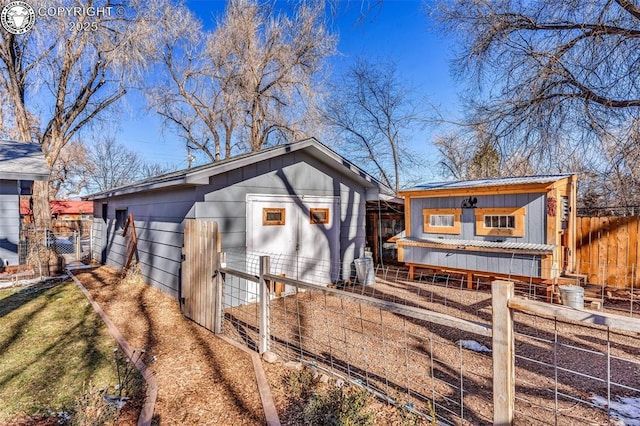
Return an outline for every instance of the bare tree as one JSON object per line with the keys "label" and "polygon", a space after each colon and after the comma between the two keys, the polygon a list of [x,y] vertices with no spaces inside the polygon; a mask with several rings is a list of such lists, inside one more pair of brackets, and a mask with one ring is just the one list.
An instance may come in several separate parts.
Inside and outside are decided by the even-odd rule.
{"label": "bare tree", "polygon": [[86,172],[88,183],[88,189],[92,192],[104,191],[110,189],[122,186],[137,180],[141,177],[141,171],[143,167],[143,162],[137,153],[128,149],[123,145],[116,142],[114,138],[110,137],[106,137],[95,142],[88,148],[88,152],[86,166]]}
{"label": "bare tree", "polygon": [[326,58],[335,51],[336,39],[326,28],[324,2],[300,2],[290,15],[275,12],[273,4],[247,0],[231,0],[224,16],[218,20],[214,32],[204,34],[192,16],[185,18],[190,22],[183,38],[167,37],[164,61],[169,77],[168,85],[151,93],[152,104],[171,126],[177,129],[191,148],[201,150],[213,161],[230,156],[233,148],[255,151],[268,144],[274,144],[302,136],[308,125],[319,89],[317,83]]}
{"label": "bare tree", "polygon": [[165,123],[185,139],[188,148],[201,151],[213,162],[230,155],[231,147],[231,138],[235,129],[235,114],[233,102],[226,102],[228,90],[224,90],[229,80],[221,78],[220,62],[227,58],[210,58],[206,52],[207,36],[202,29],[202,25],[193,14],[187,12],[182,16],[179,27],[165,26],[164,51],[162,58],[163,67],[166,71],[167,79],[163,84],[153,86],[149,90],[150,105],[165,119]]}
{"label": "bare tree", "polygon": [[65,198],[69,196],[80,195],[87,186],[87,154],[85,145],[77,141],[73,141],[65,145],[61,150],[57,160],[52,167],[50,183],[50,193],[52,198]]}
{"label": "bare tree", "polygon": [[[621,0],[582,2],[557,0],[524,2],[516,0],[482,0],[471,2],[458,0],[438,2],[432,13],[448,36],[457,35],[462,47],[455,68],[456,73],[472,83],[469,93],[470,126],[481,124],[498,137],[501,153],[507,157],[524,158],[540,172],[558,171],[566,167],[566,163],[597,150],[602,154],[603,141],[614,139],[628,151],[638,142],[628,135],[640,122],[640,82],[636,66],[640,60],[640,7],[634,2]],[[610,164],[597,173],[604,173],[614,164]]]}
{"label": "bare tree", "polygon": [[421,158],[407,148],[409,132],[419,129],[424,123],[424,112],[418,109],[408,87],[403,85],[393,63],[373,63],[359,58],[343,77],[335,84],[332,95],[326,104],[324,117],[328,124],[334,128],[342,142],[341,149],[348,153],[358,164],[363,164],[385,184],[397,192],[401,187],[400,169],[402,164],[420,164]]}
{"label": "bare tree", "polygon": [[[148,3],[138,0],[132,0],[121,6],[105,0],[90,3],[95,8],[105,7],[105,13],[68,17],[55,16],[38,19],[32,31],[21,35],[14,35],[5,31],[0,32],[0,84],[7,103],[3,117],[3,123],[10,121],[16,135],[24,141],[38,141],[42,146],[47,163],[52,166],[56,163],[64,146],[82,129],[101,116],[123,96],[157,52],[159,27],[156,22],[173,19],[173,4],[160,0]],[[34,212],[37,226],[46,226],[50,223],[48,182],[37,182],[34,186]],[[68,2],[54,1],[30,1],[33,9],[69,6]],[[85,11],[89,4],[74,0],[73,5]]]}

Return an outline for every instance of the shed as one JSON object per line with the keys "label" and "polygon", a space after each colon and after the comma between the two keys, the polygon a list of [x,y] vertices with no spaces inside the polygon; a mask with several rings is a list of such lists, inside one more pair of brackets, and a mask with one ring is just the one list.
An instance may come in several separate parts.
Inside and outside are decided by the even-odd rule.
{"label": "shed", "polygon": [[377,199],[382,185],[359,168],[314,139],[306,139],[198,167],[164,175],[86,197],[94,202],[94,253],[99,253],[102,262],[121,268],[125,262],[125,242],[122,232],[126,217],[133,214],[138,239],[137,250],[138,265],[146,282],[176,297],[180,297],[182,251],[185,223],[189,219],[217,221],[219,229],[222,250],[244,260],[249,270],[255,253],[278,254],[277,272],[290,277],[326,285],[351,277],[354,259],[364,255],[365,242],[365,205],[367,200]]}
{"label": "shed", "polygon": [[412,275],[416,266],[459,272],[467,275],[469,286],[475,274],[487,276],[544,281],[574,272],[577,176],[573,174],[501,178],[429,183],[400,192],[405,199],[405,236],[397,241],[400,261],[408,265]]}
{"label": "shed", "polygon": [[40,145],[36,143],[0,140],[0,258],[3,265],[17,265],[20,260],[19,252],[20,230],[21,225],[19,204],[21,194],[29,194],[34,180],[49,180],[49,169],[47,165]]}

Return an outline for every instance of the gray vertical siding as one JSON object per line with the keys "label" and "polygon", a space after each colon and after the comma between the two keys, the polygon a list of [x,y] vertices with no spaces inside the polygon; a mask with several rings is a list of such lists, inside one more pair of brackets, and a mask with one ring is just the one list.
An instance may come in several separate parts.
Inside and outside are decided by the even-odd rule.
{"label": "gray vertical siding", "polygon": [[11,265],[16,265],[19,261],[18,248],[19,242],[20,224],[19,205],[18,182],[14,180],[0,180],[0,261],[4,262],[7,261]]}
{"label": "gray vertical siding", "polygon": [[297,196],[323,196],[340,197],[340,237],[340,257],[345,278],[350,272],[353,259],[362,255],[366,241],[365,230],[365,189],[354,181],[329,168],[323,163],[302,151],[297,151],[284,156],[278,157],[226,172],[212,177],[208,185],[141,192],[94,201],[94,211],[99,215],[104,201],[108,202],[107,220],[102,226],[99,250],[104,252],[107,265],[121,268],[125,260],[125,243],[120,231],[115,231],[115,210],[125,208],[134,215],[139,240],[138,247],[138,262],[144,279],[150,284],[174,296],[179,297],[181,259],[184,218],[208,219],[218,222],[223,249],[240,253],[246,251],[246,194],[271,194]]}
{"label": "gray vertical siding", "polygon": [[[411,198],[411,228],[412,236],[416,238],[451,238],[468,240],[499,241],[546,244],[546,194],[540,193],[502,194],[478,196],[477,208],[526,207],[525,224],[525,232],[523,237],[488,236],[480,236],[475,234],[475,213],[473,209],[462,209],[461,235],[424,233],[422,209],[428,208],[461,208],[464,197]],[[541,273],[540,256],[530,256],[495,253],[449,251],[429,248],[411,247],[404,247],[404,261],[408,263],[414,263],[460,269],[483,271],[506,275],[510,274],[539,277]]]}
{"label": "gray vertical siding", "polygon": [[411,199],[411,224],[412,236],[418,238],[432,237],[455,238],[470,240],[484,240],[489,241],[502,240],[511,242],[534,243],[545,244],[546,216],[546,194],[539,193],[523,194],[506,194],[478,196],[477,208],[506,207],[526,207],[525,224],[525,237],[481,236],[475,234],[475,217],[473,209],[462,209],[463,219],[460,235],[423,233],[423,221],[422,210],[434,208],[460,208],[464,197],[415,198]]}
{"label": "gray vertical siding", "polygon": [[413,247],[404,247],[404,261],[408,263],[421,264],[446,268],[451,268],[481,271],[495,274],[538,277],[541,277],[541,258],[537,255],[522,255],[506,253],[463,252],[452,250],[445,250],[429,248]]}

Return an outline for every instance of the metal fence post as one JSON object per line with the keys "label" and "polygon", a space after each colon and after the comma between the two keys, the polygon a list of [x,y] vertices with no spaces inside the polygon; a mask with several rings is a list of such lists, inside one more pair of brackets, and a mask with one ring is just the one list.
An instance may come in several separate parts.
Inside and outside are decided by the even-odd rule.
{"label": "metal fence post", "polygon": [[81,259],[81,236],[79,231],[74,231],[75,249],[76,261],[80,261]]}
{"label": "metal fence post", "polygon": [[225,274],[219,271],[220,268],[226,268],[226,252],[218,252],[218,267],[214,276],[215,302],[214,315],[214,334],[221,334],[224,320],[224,296]]}
{"label": "metal fence post", "polygon": [[497,280],[492,282],[492,309],[493,313],[492,324],[493,334],[492,338],[493,352],[493,383],[494,425],[512,425],[514,420],[515,386],[514,339],[512,313],[508,305],[509,300],[514,296],[514,286],[513,282]]}
{"label": "metal fence post", "polygon": [[260,272],[259,291],[260,313],[260,330],[259,351],[260,355],[270,350],[270,324],[269,320],[270,314],[270,304],[269,281],[263,275],[270,273],[270,256],[260,256]]}

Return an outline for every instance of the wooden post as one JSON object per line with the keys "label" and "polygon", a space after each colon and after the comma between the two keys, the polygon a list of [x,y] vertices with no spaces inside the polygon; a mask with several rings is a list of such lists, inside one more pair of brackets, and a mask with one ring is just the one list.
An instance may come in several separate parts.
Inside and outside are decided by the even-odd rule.
{"label": "wooden post", "polygon": [[219,268],[226,268],[226,253],[218,251],[218,270],[217,268],[213,279],[214,283],[215,295],[214,320],[214,334],[221,334],[224,320],[224,296],[225,274],[220,272]]}
{"label": "wooden post", "polygon": [[514,286],[513,282],[497,280],[492,282],[492,298],[493,322],[492,326],[493,334],[492,340],[493,350],[493,381],[494,425],[512,425],[514,417],[515,389],[514,339],[512,314],[507,302],[514,296]]}
{"label": "wooden post", "polygon": [[373,224],[373,257],[376,264],[380,263],[380,258],[381,256],[379,244],[379,217],[377,213],[373,213],[373,220],[372,218]]}
{"label": "wooden post", "polygon": [[270,305],[269,281],[264,278],[264,275],[270,273],[270,256],[260,256],[260,272],[259,290],[260,312],[260,328],[259,353],[262,354],[270,350],[270,330],[269,328],[270,312],[269,313]]}

